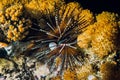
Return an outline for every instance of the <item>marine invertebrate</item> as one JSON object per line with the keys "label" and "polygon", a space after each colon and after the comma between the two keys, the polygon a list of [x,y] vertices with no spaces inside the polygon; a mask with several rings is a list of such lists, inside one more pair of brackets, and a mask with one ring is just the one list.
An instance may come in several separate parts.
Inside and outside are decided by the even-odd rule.
{"label": "marine invertebrate", "polygon": [[84,49],[87,49],[91,47],[91,43],[93,35],[94,35],[94,30],[95,32],[94,26],[92,24],[88,26],[86,30],[86,32],[85,30],[82,34],[78,35],[77,39],[78,43],[76,44],[80,45],[78,46]]}
{"label": "marine invertebrate", "polygon": [[[33,40],[35,43],[35,47],[32,48],[32,53],[33,51],[32,58],[33,56],[35,57],[40,61],[42,61],[45,65],[46,63],[51,73],[57,72],[58,75],[63,75],[63,73],[66,69],[71,68],[69,69],[74,70],[75,68],[75,66],[79,66],[83,65],[86,60],[85,59],[86,55],[79,50],[77,48],[77,38],[78,34],[82,33],[88,25],[92,22],[93,18],[92,14],[87,10],[83,10],[79,5],[78,3],[74,2],[71,3],[65,4],[60,7],[54,7],[56,8],[52,15],[48,11],[47,15],[43,15],[40,19],[39,23],[33,23],[34,27],[32,27],[30,28],[38,34],[33,34],[29,35],[28,39],[26,40]],[[36,52],[33,52],[34,51]]]}
{"label": "marine invertebrate", "polygon": [[79,41],[78,44],[81,48],[85,49],[92,48],[93,51],[92,52],[96,53],[98,56],[102,58],[103,57],[104,57],[110,53],[114,50],[118,49],[117,48],[116,46],[119,46],[119,43],[116,43],[120,40],[118,39],[119,31],[119,23],[118,18],[119,18],[118,14],[107,12],[102,12],[102,13],[97,15],[96,18],[96,22],[87,27],[87,30],[85,31],[80,35],[79,35],[77,39],[78,39],[78,42],[80,39],[80,43]]}
{"label": "marine invertebrate", "polygon": [[68,71],[67,69],[64,73],[64,80],[71,80],[69,79],[73,80],[76,80],[77,79],[76,72],[72,71],[68,69]]}
{"label": "marine invertebrate", "polygon": [[[118,55],[120,54],[112,53],[118,49],[120,44],[119,43],[119,21],[118,17],[119,18],[118,14],[108,12],[104,12],[104,10],[102,13],[97,15],[96,18],[96,22],[87,27],[87,30],[83,32],[83,33],[79,35],[77,39],[78,41],[81,40],[78,44],[81,48],[85,49],[85,52],[88,53],[90,58],[89,61],[90,64],[93,65],[93,69],[95,70],[96,73],[95,73],[98,79],[102,77],[100,76],[103,76],[103,75],[99,75],[98,72],[99,74],[99,68],[103,66],[103,62],[107,63],[105,62],[109,61],[113,61],[113,59],[115,55],[115,60],[117,63],[115,64],[119,65],[118,60],[119,62]],[[109,75],[105,75],[104,70],[103,71],[104,75],[104,77],[109,77],[107,76]],[[109,72],[111,69],[110,70],[106,70],[108,73],[106,74],[110,73]],[[109,68],[106,66],[104,66],[105,69]],[[110,80],[106,78],[105,80]],[[94,69],[94,65],[96,68]]]}
{"label": "marine invertebrate", "polygon": [[26,4],[30,2],[32,0],[0,0],[0,10],[2,10],[7,6],[13,5],[14,4],[18,4],[16,3],[20,4],[18,3],[25,4]]}
{"label": "marine invertebrate", "polygon": [[[0,59],[1,63],[0,67],[3,67],[3,68],[0,68],[2,69],[0,73],[8,74],[12,74],[9,72],[13,72],[12,73],[17,71],[15,70],[20,71],[18,69],[20,68],[17,66],[21,64],[17,64],[19,63],[13,58],[17,58],[18,61],[18,59],[24,52],[29,51],[29,49],[33,46],[31,42],[31,45],[30,42],[23,43],[19,42],[14,42],[6,46],[4,44],[4,47],[1,47],[0,50]],[[10,63],[11,64],[6,64],[6,63]],[[5,70],[5,73],[2,71]],[[8,66],[6,67],[4,68],[5,67],[3,66]],[[23,72],[22,75],[24,74]]]}
{"label": "marine invertebrate", "polygon": [[77,75],[78,76],[78,80],[87,79],[88,79],[89,75],[93,73],[92,68],[92,66],[91,65],[86,63],[85,65],[80,68],[78,67],[76,76]]}
{"label": "marine invertebrate", "polygon": [[32,17],[37,19],[38,17],[38,20],[41,16],[40,12],[41,13],[42,11],[42,14],[47,14],[47,10],[48,11],[51,13],[54,11],[55,7],[54,8],[55,5],[60,6],[64,3],[64,0],[31,0],[29,3],[25,4],[25,8],[26,10],[30,15]]}
{"label": "marine invertebrate", "polygon": [[102,58],[109,54],[110,53],[117,49],[116,46],[117,48],[117,43],[116,41],[118,37],[119,28],[117,19],[118,17],[118,15],[113,13],[107,12],[103,12],[97,16],[96,15],[97,21],[98,22],[94,23],[95,28],[96,26],[95,34],[92,39],[92,44],[91,42],[93,52],[97,54],[98,56]]}
{"label": "marine invertebrate", "polygon": [[67,80],[83,80],[87,79],[90,74],[92,73],[92,69],[91,65],[87,64],[86,64],[81,67],[76,67],[74,71],[73,71],[69,69],[67,69],[64,73],[64,77],[63,75],[64,78],[62,79]]}
{"label": "marine invertebrate", "polygon": [[28,19],[24,17],[23,18],[23,14],[24,10],[23,12],[23,6],[19,4],[15,4],[17,5],[13,5],[5,9],[5,11],[1,11],[0,14],[0,24],[1,26],[0,27],[6,36],[8,42],[14,41],[21,40],[26,37],[26,36],[28,33],[28,28],[31,27],[31,23],[30,19]]}
{"label": "marine invertebrate", "polygon": [[[16,69],[13,67],[11,67],[12,65],[10,63],[8,64],[10,65],[6,64],[4,67],[0,68],[1,69],[3,70],[1,71],[2,73],[3,78],[6,80],[15,80],[16,78],[16,80],[20,79],[25,80],[36,80],[37,78],[33,75],[35,74],[33,74],[36,68],[35,63],[34,61],[33,63],[34,60],[30,62],[28,62],[28,58],[26,57],[21,56],[18,58],[13,60],[16,60],[16,63],[19,62],[18,64],[18,68]],[[10,67],[8,67],[9,65],[10,66]],[[5,62],[7,62],[8,63],[8,61]]]}
{"label": "marine invertebrate", "polygon": [[[114,74],[108,72],[113,72],[116,76],[111,78],[117,79],[119,75],[117,72],[119,72],[119,66],[120,62],[119,56],[119,52],[115,54],[111,52],[117,50],[116,43],[117,37],[119,33],[118,28],[120,24],[117,19],[117,15],[113,13],[104,12],[96,17],[96,22],[94,23],[93,13],[86,9],[83,9],[77,2],[73,2],[66,4],[61,0],[45,0],[47,1],[39,0],[14,0],[9,0],[7,3],[6,0],[0,2],[5,2],[6,8],[2,9],[0,16],[0,31],[4,32],[6,36],[7,40],[10,44],[1,48],[0,49],[0,57],[10,60],[17,62],[17,69],[13,68],[15,64],[12,64],[12,69],[4,68],[0,68],[3,69],[3,73],[7,78],[12,80],[16,79],[33,80],[43,79],[58,80],[87,80],[85,79],[92,80],[99,80],[99,77],[103,79],[108,79]],[[25,9],[28,13],[24,13],[23,9]],[[15,3],[20,3],[24,4],[18,4],[12,5]],[[40,63],[40,65],[36,65],[36,62]],[[114,64],[110,62],[107,61],[114,61]],[[27,18],[30,13],[30,19]],[[85,52],[82,52],[83,49],[86,49]],[[4,41],[1,38],[0,41]],[[101,75],[98,75],[99,71]],[[0,35],[4,33],[0,33]],[[3,53],[2,55],[1,57],[1,53]],[[112,70],[116,70],[115,72]],[[35,59],[35,61],[32,60]]]}

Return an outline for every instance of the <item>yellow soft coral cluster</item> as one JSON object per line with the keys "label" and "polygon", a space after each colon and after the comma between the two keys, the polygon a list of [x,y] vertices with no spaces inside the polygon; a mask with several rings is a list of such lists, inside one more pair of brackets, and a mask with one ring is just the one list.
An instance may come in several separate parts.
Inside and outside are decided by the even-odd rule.
{"label": "yellow soft coral cluster", "polygon": [[26,4],[30,2],[32,0],[0,0],[0,10],[4,10],[2,9],[5,8],[7,6],[12,5],[17,3]]}
{"label": "yellow soft coral cluster", "polygon": [[[63,22],[66,18],[67,16],[68,18],[74,16],[75,17],[74,20],[76,18],[77,20],[79,16],[77,16],[81,13],[79,11],[83,10],[82,9],[82,7],[76,2],[72,2],[61,6],[61,9],[59,10],[60,18],[62,18]],[[64,11],[65,9],[65,13]],[[72,14],[71,15],[71,13],[72,13]]]}
{"label": "yellow soft coral cluster", "polygon": [[[76,28],[71,31],[71,32],[74,31],[77,33],[78,32],[85,30],[85,26],[86,27],[92,23],[94,18],[92,14],[89,10],[85,10],[78,4],[80,3],[74,2],[70,2],[70,3],[62,5],[59,10],[58,13],[59,11],[59,18],[61,21],[59,27],[60,25],[61,32],[67,27],[76,25],[74,26],[77,27],[78,26],[77,30]],[[58,29],[54,31],[56,32],[55,33],[57,34],[58,33]],[[73,36],[76,36],[76,34],[73,34]],[[55,14],[54,12],[53,14]]]}
{"label": "yellow soft coral cluster", "polygon": [[[59,10],[60,18],[62,18],[62,21],[66,21],[68,18],[68,20],[72,18],[73,18],[77,21],[79,22],[77,23],[81,23],[80,26],[80,27],[84,25],[87,25],[85,24],[81,24],[84,23],[86,21],[88,25],[91,24],[94,18],[92,12],[91,14],[90,10],[84,9],[79,5],[80,4],[76,2],[73,2],[66,4],[62,6],[61,7],[60,12]],[[64,11],[65,9],[65,13]]]}
{"label": "yellow soft coral cluster", "polygon": [[86,64],[80,68],[78,68],[77,72],[77,76],[79,80],[86,80],[91,73],[92,75],[92,68],[90,64]]}
{"label": "yellow soft coral cluster", "polygon": [[18,4],[18,5],[11,6],[5,10],[5,15],[6,19],[11,19],[13,21],[18,21],[20,16],[22,15],[23,7],[23,6]]}
{"label": "yellow soft coral cluster", "polygon": [[86,32],[85,30],[82,34],[78,35],[77,41],[77,45],[78,44],[80,48],[86,49],[90,47],[91,47],[92,34],[93,36],[94,34],[95,28],[94,30],[93,25],[89,25],[86,30]]}
{"label": "yellow soft coral cluster", "polygon": [[67,80],[86,80],[91,73],[92,73],[92,69],[91,65],[87,64],[81,67],[77,67],[73,70],[71,70],[69,69],[64,72],[64,77],[63,75],[64,78],[62,79]]}
{"label": "yellow soft coral cluster", "polygon": [[117,14],[108,12],[102,12],[102,13],[97,15],[96,18],[96,22],[87,27],[86,31],[85,31],[81,34],[78,36],[78,44],[80,47],[86,49],[84,48],[88,49],[86,48],[91,48],[94,53],[98,55],[98,56],[102,58],[106,56],[113,51],[116,50],[117,45],[116,45],[117,43],[116,42],[118,38],[119,32],[119,25],[117,20],[118,16]]}
{"label": "yellow soft coral cluster", "polygon": [[107,55],[113,51],[116,50],[116,43],[118,35],[118,22],[116,21],[118,16],[119,15],[117,15],[113,13],[105,12],[103,12],[96,17],[97,19],[97,21],[94,25],[96,29],[95,32],[95,33],[92,39],[92,45],[91,43],[92,47],[92,50],[97,54],[99,55],[97,56],[103,57]]}
{"label": "yellow soft coral cluster", "polygon": [[[23,6],[24,5],[24,9],[25,9],[27,13],[24,13],[28,15],[30,14],[30,17],[39,20],[40,16],[50,16],[56,16],[55,9],[58,10],[59,8],[59,18],[61,19],[60,28],[64,28],[69,25],[68,24],[72,25],[72,22],[73,18],[76,22],[77,20],[77,26],[79,26],[80,30],[84,31],[82,34],[78,35],[77,42],[80,48],[86,49],[90,48],[93,54],[89,53],[89,55],[98,55],[96,56],[101,58],[100,59],[105,57],[107,56],[115,50],[117,49],[117,44],[116,42],[118,38],[120,25],[120,21],[117,20],[118,16],[117,14],[108,12],[101,12],[103,13],[97,15],[95,20],[92,13],[87,9],[83,9],[79,3],[75,2],[71,2],[67,4],[62,0],[0,0],[0,10],[2,10],[0,13],[0,27],[6,36],[7,37],[7,41],[12,42],[10,41],[15,41],[24,39],[28,34],[29,33],[28,29],[30,28],[32,24],[30,19],[26,19],[23,14],[24,14]],[[92,64],[87,64],[77,67],[75,65],[75,71],[69,70],[64,71],[63,77],[63,80],[87,80],[89,76],[89,75],[93,74],[93,67],[90,65]],[[114,80],[119,80],[119,76],[120,70],[117,65],[116,62],[106,62],[104,59],[105,63],[104,63],[99,66],[100,68],[100,72],[102,75],[102,80],[111,80],[116,79]],[[61,63],[61,59],[57,58],[56,61],[56,66]],[[57,77],[52,78],[52,80],[61,80],[61,76],[57,76]],[[0,47],[4,47],[8,45],[0,42]],[[15,3],[22,3],[23,5],[18,4]],[[58,28],[55,33],[58,33]],[[99,61],[97,61],[100,63],[103,61]],[[1,60],[0,61],[2,64]],[[91,63],[94,64],[96,63]]]}
{"label": "yellow soft coral cluster", "polygon": [[65,80],[76,80],[77,79],[76,72],[72,70],[68,70],[70,69],[66,70],[64,73],[64,77],[63,75],[64,79]]}
{"label": "yellow soft coral cluster", "polygon": [[55,5],[58,6],[62,5],[64,2],[63,0],[32,0],[27,4],[25,4],[26,11],[34,18],[38,18],[39,17],[43,14],[46,14],[54,12],[55,6]]}
{"label": "yellow soft coral cluster", "polygon": [[8,42],[12,41],[21,40],[26,37],[26,36],[28,33],[28,28],[31,27],[31,20],[29,19],[24,18],[24,16],[22,19],[23,11],[23,6],[18,4],[11,6],[6,9],[5,8],[5,12],[0,12],[0,22],[2,26],[1,27],[1,28],[6,36],[7,37],[7,41],[10,41]]}

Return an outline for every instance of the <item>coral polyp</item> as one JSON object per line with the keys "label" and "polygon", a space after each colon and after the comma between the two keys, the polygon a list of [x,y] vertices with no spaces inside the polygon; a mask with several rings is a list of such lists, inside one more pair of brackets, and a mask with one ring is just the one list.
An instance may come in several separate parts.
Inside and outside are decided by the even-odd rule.
{"label": "coral polyp", "polygon": [[118,40],[119,31],[119,27],[117,19],[118,17],[118,15],[114,13],[106,12],[103,12],[97,16],[96,17],[97,21],[98,22],[94,23],[94,27],[98,28],[95,30],[95,34],[93,38],[92,39],[92,48],[93,52],[94,52],[100,57],[104,57],[110,53],[116,50],[118,45],[119,45],[116,40]]}
{"label": "coral polyp", "polygon": [[1,28],[3,32],[6,37],[6,40],[9,42],[13,41],[22,40],[24,38],[25,38],[29,31],[28,30],[29,27],[31,27],[31,23],[30,19],[24,18],[26,17],[20,17],[22,16],[24,11],[23,10],[23,6],[19,4],[15,4],[17,5],[13,5],[0,12],[0,21],[1,27],[0,28]]}
{"label": "coral polyp", "polygon": [[49,11],[52,15],[53,10],[54,12],[55,6],[55,5],[59,5],[57,6],[63,5],[64,2],[65,4],[64,0],[44,0],[46,1],[42,0],[31,0],[29,3],[25,4],[25,8],[28,13],[29,15],[30,13],[30,16],[34,18],[39,19],[40,15],[41,16],[40,12],[42,12],[42,14],[47,14],[46,10],[50,10]]}

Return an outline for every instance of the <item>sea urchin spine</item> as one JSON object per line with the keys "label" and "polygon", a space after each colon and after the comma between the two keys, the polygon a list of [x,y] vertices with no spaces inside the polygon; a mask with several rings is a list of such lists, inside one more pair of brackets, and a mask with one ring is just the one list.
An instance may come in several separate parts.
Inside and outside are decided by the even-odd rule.
{"label": "sea urchin spine", "polygon": [[[62,5],[60,9],[59,7],[55,6],[55,10],[54,10],[53,14],[49,13],[49,10],[46,10],[47,14],[48,15],[44,15],[40,18],[39,23],[33,23],[34,27],[32,27],[30,28],[38,34],[29,35],[31,36],[27,39],[29,40],[33,40],[35,43],[36,45],[31,49],[34,51],[32,56],[36,57],[38,60],[46,64],[47,64],[48,67],[51,73],[52,73],[55,71],[57,71],[58,76],[59,74],[62,75],[64,71],[65,70],[69,69],[74,71],[76,66],[80,66],[84,64],[85,58],[84,60],[85,55],[78,50],[77,45],[77,38],[78,34],[82,33],[83,29],[89,25],[89,20],[87,23],[87,21],[83,15],[81,17],[82,11],[82,9],[79,5],[78,7],[78,3],[69,3],[69,4]],[[77,11],[78,13],[75,12]]]}

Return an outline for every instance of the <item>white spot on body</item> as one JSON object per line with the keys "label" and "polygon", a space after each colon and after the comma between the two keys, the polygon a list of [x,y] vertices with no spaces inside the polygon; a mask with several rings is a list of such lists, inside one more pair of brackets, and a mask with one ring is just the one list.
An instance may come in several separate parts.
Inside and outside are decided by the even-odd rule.
{"label": "white spot on body", "polygon": [[7,55],[10,55],[12,51],[12,46],[8,46],[6,47],[3,48],[7,51]]}
{"label": "white spot on body", "polygon": [[54,42],[50,42],[52,43],[49,43],[49,46],[50,50],[54,50],[57,46],[58,45]]}
{"label": "white spot on body", "polygon": [[93,75],[89,75],[88,78],[88,80],[92,80],[96,77]]}

